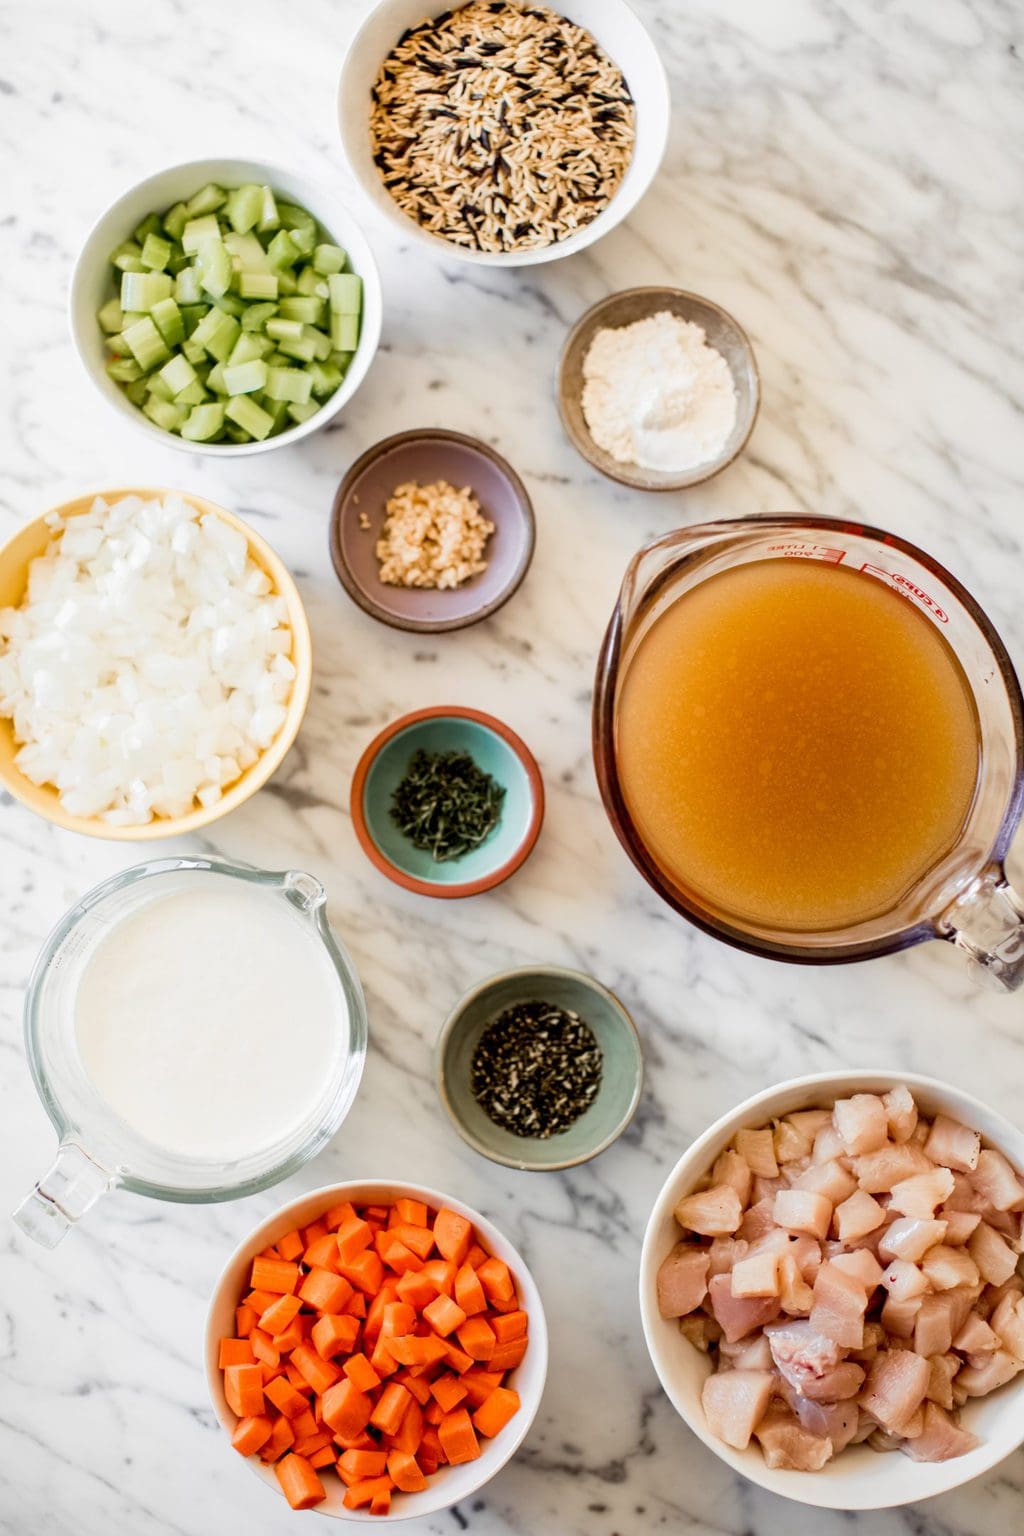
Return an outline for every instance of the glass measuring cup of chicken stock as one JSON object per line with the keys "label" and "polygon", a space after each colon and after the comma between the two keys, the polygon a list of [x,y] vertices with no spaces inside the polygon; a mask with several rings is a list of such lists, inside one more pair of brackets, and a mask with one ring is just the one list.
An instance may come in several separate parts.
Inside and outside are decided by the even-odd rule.
{"label": "glass measuring cup of chicken stock", "polygon": [[[956,578],[925,553],[899,537],[866,525],[795,515],[770,515],[715,522],[676,531],[641,549],[629,566],[599,656],[593,708],[593,748],[601,796],[617,837],[648,882],[671,907],[705,931],[753,954],[810,965],[870,959],[933,939],[943,939],[964,953],[983,977],[1002,990],[1024,984],[1024,899],[1007,880],[1004,863],[1024,810],[1024,701],[1009,655],[987,616]],[[930,626],[943,641],[971,711],[973,787],[958,826],[938,855],[881,909],[825,923],[791,923],[765,907],[752,915],[708,894],[680,860],[671,869],[634,796],[624,769],[648,753],[649,738],[638,746],[635,722],[623,704],[638,654],[668,610],[710,580],[759,581],[764,573],[789,582],[793,563],[816,568],[808,573],[821,594],[830,571],[855,573],[903,599],[897,616],[903,629]],[[816,854],[820,879],[827,884],[830,852],[826,830]],[[877,606],[895,606],[855,580],[851,586]],[[673,787],[689,816],[684,764]],[[748,810],[757,796],[736,782],[737,804]],[[894,734],[902,729],[898,711],[885,725]],[[937,651],[934,634],[915,635]],[[771,651],[775,636],[766,626],[765,651]],[[851,597],[849,577],[843,578],[844,598]],[[776,742],[765,755],[776,763]],[[709,718],[717,706],[712,698],[706,703]],[[701,593],[706,613],[710,587]],[[797,724],[813,732],[814,720]],[[889,745],[880,737],[882,758]]]}
{"label": "glass measuring cup of chicken stock", "polygon": [[[37,1241],[52,1248],[104,1192],[117,1188],[168,1201],[209,1204],[252,1194],[290,1175],[316,1155],[334,1135],[352,1104],[362,1074],[367,1042],[367,1018],[363,993],[353,963],[327,922],[325,889],[313,876],[299,871],[272,873],[217,859],[171,858],[141,864],[100,883],[66,913],[42,946],[30,979],[24,1009],[26,1051],[35,1086],[60,1139],[54,1164],[13,1214],[20,1228]],[[89,987],[90,964],[119,930],[130,938],[142,930],[127,925],[149,922],[150,955],[164,901],[203,903],[214,895],[250,901],[261,941],[274,948],[282,966],[280,993],[287,998],[294,981],[295,1008],[302,1006],[303,978],[291,963],[297,956],[318,977],[317,990],[304,995],[331,1000],[320,1031],[325,1047],[309,1098],[301,1100],[301,1111],[262,1139],[254,1132],[251,1144],[190,1153],[184,1144],[150,1139],[136,1118],[120,1115],[86,1065],[80,1032],[80,1004]],[[236,1064],[243,1125],[247,1071],[256,1070],[243,1016],[225,1019],[224,1046]],[[279,1065],[284,1066],[297,1021],[285,1010],[280,1022]],[[188,968],[189,955],[168,954],[168,963]]]}

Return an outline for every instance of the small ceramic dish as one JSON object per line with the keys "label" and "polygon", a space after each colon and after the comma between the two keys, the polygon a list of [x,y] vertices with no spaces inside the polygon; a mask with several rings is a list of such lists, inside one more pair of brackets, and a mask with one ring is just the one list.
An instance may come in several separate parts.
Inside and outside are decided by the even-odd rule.
{"label": "small ceramic dish", "polygon": [[[535,527],[533,508],[524,484],[506,460],[489,446],[469,436],[440,428],[400,432],[373,445],[349,468],[336,493],[330,525],[330,549],[335,571],[349,595],[367,614],[395,628],[431,633],[460,629],[488,617],[510,599],[524,579],[534,551]],[[387,585],[380,581],[376,545],[384,526],[386,504],[398,486],[410,480],[426,486],[441,479],[460,489],[466,485],[475,493],[483,514],[495,525],[485,547],[486,570],[455,588],[441,590]]]}
{"label": "small ceramic dish", "polygon": [[240,518],[200,496],[164,489],[130,487],[96,492],[62,504],[23,527],[0,550],[0,607],[18,607],[25,594],[30,562],[45,551],[53,535],[51,518],[65,519],[88,512],[98,494],[109,503],[130,495],[149,498],[178,494],[202,513],[217,516],[246,537],[253,561],[266,572],[276,592],[285,600],[292,637],[291,657],[297,673],[287,707],[286,719],[277,736],[248,769],[226,789],[221,799],[209,807],[197,807],[182,817],[156,819],[142,826],[111,826],[99,817],[76,816],[65,811],[55,788],[33,783],[20,772],[14,761],[18,748],[10,719],[0,719],[0,787],[56,827],[112,841],[143,842],[199,831],[241,805],[266,783],[282,762],[298,734],[307,705],[312,681],[312,647],[308,622],[298,588],[282,560],[264,540]]}
{"label": "small ceramic dish", "polygon": [[[642,1048],[636,1026],[618,998],[600,983],[583,973],[554,966],[533,966],[501,972],[476,986],[461,999],[444,1023],[435,1047],[435,1077],[440,1098],[457,1131],[476,1152],[504,1166],[527,1171],[552,1171],[577,1166],[610,1147],[630,1123],[639,1102],[643,1078]],[[495,1124],[473,1097],[471,1082],[472,1060],[483,1030],[507,1008],[538,999],[576,1013],[590,1027],[603,1053],[602,1081],[595,1101],[569,1129],[545,1139],[518,1137]]]}
{"label": "small ceramic dish", "polygon": [[[225,1433],[223,1444],[227,1455],[237,1464],[239,1458],[228,1440],[237,1420],[226,1403],[218,1360],[220,1339],[235,1335],[235,1305],[246,1290],[253,1257],[295,1228],[309,1225],[333,1205],[341,1202],[389,1204],[403,1198],[423,1201],[434,1210],[447,1207],[472,1222],[486,1250],[509,1265],[529,1320],[529,1344],[521,1364],[510,1374],[509,1383],[520,1395],[520,1409],[495,1438],[481,1438],[481,1456],[467,1463],[439,1468],[420,1493],[398,1494],[387,1517],[374,1516],[366,1509],[352,1510],[343,1506],[344,1486],[336,1476],[323,1476],[327,1499],[315,1507],[316,1513],[339,1520],[377,1525],[431,1516],[469,1499],[506,1465],[527,1435],[539,1409],[547,1374],[548,1336],[541,1294],[522,1257],[500,1230],[461,1200],[417,1184],[387,1180],[351,1182],[314,1190],[289,1203],[248,1235],[229,1259],[215,1287],[208,1312],[204,1349],[207,1384],[216,1415]],[[246,1459],[250,1470],[280,1499],[282,1494],[274,1470],[254,1456]]]}
{"label": "small ceramic dish", "polygon": [[[455,898],[480,894],[495,888],[521,867],[535,845],[544,815],[544,790],[539,767],[525,744],[511,729],[489,714],[457,706],[437,706],[410,713],[392,722],[372,740],[357,764],[350,795],[351,814],[357,837],[368,858],[384,875],[409,891],[434,897]],[[429,752],[465,751],[506,790],[499,822],[483,843],[459,859],[437,863],[429,851],[415,848],[390,817],[391,798],[417,749]]]}
{"label": "small ceramic dish", "polygon": [[[556,398],[563,426],[572,444],[587,462],[613,480],[636,489],[656,491],[682,490],[710,479],[733,461],[745,447],[755,424],[760,404],[760,380],[751,341],[736,320],[716,304],[691,292],[667,287],[640,287],[611,294],[587,310],[570,330],[563,347],[556,373]],[[684,471],[662,471],[619,462],[594,442],[584,417],[582,403],[584,361],[597,331],[604,328],[620,328],[664,311],[701,326],[708,341],[728,362],[736,391],[737,413],[733,430],[718,457]]]}

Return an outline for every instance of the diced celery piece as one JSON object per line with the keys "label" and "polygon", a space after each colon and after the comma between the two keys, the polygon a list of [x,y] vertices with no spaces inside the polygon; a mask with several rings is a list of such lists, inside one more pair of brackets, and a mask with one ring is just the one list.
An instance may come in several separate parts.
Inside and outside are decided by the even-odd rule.
{"label": "diced celery piece", "polygon": [[278,210],[281,223],[285,230],[306,229],[316,232],[316,222],[310,213],[299,205],[286,201],[278,201]]}
{"label": "diced celery piece", "polygon": [[263,186],[261,190],[262,196],[262,205],[257,227],[262,234],[280,228],[280,219],[276,201],[270,186]]}
{"label": "diced celery piece", "polygon": [[123,333],[124,339],[134,357],[143,369],[147,371],[168,358],[169,352],[158,330],[150,316],[146,315],[127,327]]}
{"label": "diced celery piece", "polygon": [[120,300],[122,310],[148,313],[154,304],[170,296],[174,285],[169,275],[163,272],[151,272],[141,273],[123,272],[121,281]]}
{"label": "diced celery piece", "polygon": [[201,380],[197,375],[193,382],[177,394],[175,398],[178,404],[192,406],[200,404],[208,400],[209,396]]}
{"label": "diced celery piece", "polygon": [[359,314],[341,314],[331,311],[330,336],[332,346],[335,350],[354,352],[358,343],[360,320]]}
{"label": "diced celery piece", "polygon": [[274,235],[267,248],[267,259],[271,266],[278,269],[293,266],[299,257],[300,251],[287,230],[280,230]]}
{"label": "diced celery piece", "polygon": [[139,406],[143,405],[147,396],[146,383],[144,376],[123,386],[126,397],[135,405]]}
{"label": "diced celery piece", "polygon": [[326,279],[318,273],[310,266],[305,266],[300,269],[296,282],[296,288],[299,295],[310,297],[317,297],[325,300],[329,298],[329,291]]}
{"label": "diced celery piece", "polygon": [[309,373],[301,369],[272,367],[268,368],[264,363],[265,375],[264,391],[269,400],[305,403],[309,401],[312,393],[312,379]]}
{"label": "diced celery piece", "polygon": [[266,365],[260,358],[232,365],[226,365],[224,369],[224,385],[231,396],[245,395],[264,390],[268,375]]}
{"label": "diced celery piece", "polygon": [[225,408],[226,417],[235,423],[254,438],[261,440],[268,436],[274,424],[273,417],[245,395],[231,397]]}
{"label": "diced celery piece", "polygon": [[290,424],[287,417],[287,408],[288,402],[269,400],[265,394],[261,398],[262,407],[271,416],[273,423],[272,432],[281,430]]}
{"label": "diced celery piece", "polygon": [[206,215],[212,214],[226,203],[228,195],[224,189],[216,184],[210,183],[199,190],[186,204],[186,211],[190,220]]}
{"label": "diced celery piece", "polygon": [[291,269],[281,269],[278,274],[278,288],[279,296],[290,296],[297,293],[297,279]]}
{"label": "diced celery piece", "polygon": [[313,256],[312,267],[316,272],[325,275],[342,273],[346,260],[346,253],[342,248],[330,243],[316,245]]}
{"label": "diced celery piece", "polygon": [[294,319],[316,327],[324,318],[325,306],[322,300],[309,296],[290,296],[282,299],[279,306],[281,318]]}
{"label": "diced celery piece", "polygon": [[140,254],[140,260],[143,266],[152,271],[163,271],[171,257],[172,251],[172,244],[158,234],[152,232],[146,235]]}
{"label": "diced celery piece", "polygon": [[239,292],[242,298],[265,301],[276,299],[278,292],[278,278],[275,273],[244,270],[239,274]]}
{"label": "diced celery piece", "polygon": [[206,381],[207,388],[215,393],[226,395],[230,392],[226,390],[224,383],[224,369],[226,365],[222,362],[218,362],[208,373]]}
{"label": "diced celery piece", "polygon": [[230,441],[238,444],[251,442],[253,440],[250,434],[234,423],[230,421],[226,421],[224,434]]}
{"label": "diced celery piece", "polygon": [[310,380],[313,394],[322,399],[327,397],[335,392],[342,382],[342,373],[329,363],[314,361],[310,366],[306,375]]}
{"label": "diced celery piece", "polygon": [[188,408],[172,402],[167,402],[151,395],[142,408],[145,415],[164,431],[177,432],[188,418]]}
{"label": "diced celery piece", "polygon": [[198,269],[194,266],[186,266],[175,276],[175,290],[174,295],[179,305],[193,305],[203,301],[203,291]]}
{"label": "diced celery piece", "polygon": [[142,246],[150,234],[159,234],[161,227],[161,221],[158,215],[150,212],[133,231],[133,239]]}
{"label": "diced celery piece", "polygon": [[182,354],[195,366],[206,360],[207,354],[204,347],[193,339],[189,338],[182,344]]}
{"label": "diced celery piece", "polygon": [[347,371],[354,355],[354,351],[346,350],[333,350],[329,359],[329,363],[340,371],[344,375]]}
{"label": "diced celery piece", "polygon": [[209,306],[205,304],[192,304],[180,306],[186,338],[191,338],[197,326],[208,311]]}
{"label": "diced celery piece", "polygon": [[230,353],[240,332],[239,323],[234,317],[217,308],[211,308],[199,323],[193,334],[193,339],[204,347],[206,351],[218,361],[223,361]]}
{"label": "diced celery piece", "polygon": [[238,319],[245,313],[246,303],[229,291],[221,295],[213,297],[212,303],[224,312]]}
{"label": "diced celery piece", "polygon": [[306,334],[313,339],[314,351],[314,357],[320,362],[326,361],[330,356],[332,349],[332,343],[329,335],[316,327],[307,327]]}
{"label": "diced celery piece", "polygon": [[204,240],[220,238],[220,227],[217,219],[212,213],[204,217],[189,219],[182,232],[181,243],[186,254],[195,255]]}
{"label": "diced celery piece", "polygon": [[120,356],[122,357],[112,357],[106,364],[106,372],[111,378],[120,383],[133,383],[143,379],[143,369],[133,358]]}
{"label": "diced celery piece", "polygon": [[195,369],[185,356],[179,353],[172,357],[159,371],[159,376],[170,390],[172,396],[176,396],[197,379]]}
{"label": "diced celery piece", "polygon": [[177,276],[178,273],[190,264],[190,259],[183,251],[180,247],[173,247],[171,255],[166,264],[166,270],[173,276]]}
{"label": "diced celery piece", "polygon": [[162,223],[163,230],[176,242],[180,243],[185,225],[188,221],[189,216],[186,206],[183,202],[178,202],[169,209],[163,218]]}
{"label": "diced celery piece", "polygon": [[312,253],[316,244],[316,233],[315,226],[311,228],[302,227],[291,229],[289,234],[292,241],[302,255],[308,258]]}
{"label": "diced celery piece", "polygon": [[232,229],[239,233],[244,233],[254,228],[258,222],[262,212],[263,202],[262,188],[257,184],[245,184],[228,192],[225,212]]}
{"label": "diced celery piece", "polygon": [[167,297],[152,306],[151,315],[166,344],[172,348],[180,345],[184,339],[185,331],[181,310],[173,297]]}
{"label": "diced celery piece", "polygon": [[266,322],[266,333],[273,339],[278,342],[284,339],[298,340],[302,338],[304,326],[301,321],[276,316]]}
{"label": "diced celery piece", "polygon": [[331,309],[334,314],[358,316],[361,310],[362,283],[358,273],[340,273],[329,276],[328,280]]}
{"label": "diced celery piece", "polygon": [[242,328],[247,331],[258,331],[263,330],[267,322],[277,314],[277,304],[268,302],[266,303],[253,303],[248,305],[241,319]]}
{"label": "diced celery piece", "polygon": [[121,271],[140,272],[144,270],[140,261],[141,247],[136,241],[125,241],[112,252],[110,259],[113,265]]}
{"label": "diced celery piece", "polygon": [[122,329],[123,321],[123,312],[118,298],[112,298],[103,305],[98,312],[98,318],[101,328],[109,334],[117,333]]}
{"label": "diced celery piece", "polygon": [[196,263],[203,289],[215,298],[220,297],[227,293],[231,283],[232,271],[230,254],[219,237],[202,240],[196,254]]}
{"label": "diced celery piece", "polygon": [[181,436],[190,441],[208,441],[218,436],[224,429],[224,406],[218,402],[212,402],[207,404],[195,405],[181,429]]}
{"label": "diced celery piece", "polygon": [[248,332],[242,331],[226,361],[226,366],[233,366],[263,357],[266,350],[271,348],[264,338]]}
{"label": "diced celery piece", "polygon": [[174,394],[171,388],[161,377],[159,372],[153,372],[146,379],[146,385],[147,393],[152,395],[161,400],[169,402],[174,399]]}
{"label": "diced celery piece", "polygon": [[292,402],[288,404],[287,412],[289,417],[298,424],[307,420],[320,409],[320,403],[312,400],[306,403]]}
{"label": "diced celery piece", "polygon": [[315,358],[317,347],[312,328],[304,327],[302,337],[298,339],[278,339],[277,343],[278,349],[290,358],[294,358],[308,364]]}
{"label": "diced celery piece", "polygon": [[270,268],[266,253],[257,236],[251,233],[241,234],[228,230],[223,237],[224,244],[231,254],[234,266],[237,270],[268,273]]}

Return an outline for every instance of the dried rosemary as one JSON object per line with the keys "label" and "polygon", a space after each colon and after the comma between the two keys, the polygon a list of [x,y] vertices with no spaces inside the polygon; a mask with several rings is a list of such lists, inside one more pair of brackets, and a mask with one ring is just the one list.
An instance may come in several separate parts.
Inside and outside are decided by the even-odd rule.
{"label": "dried rosemary", "polygon": [[473,1095],[494,1123],[518,1136],[544,1139],[568,1129],[596,1099],[603,1073],[603,1053],[591,1029],[576,1013],[539,1000],[521,1003],[506,1010],[484,1030],[475,1050],[470,1071]]}
{"label": "dried rosemary", "polygon": [[505,790],[465,752],[452,750],[433,755],[420,748],[413,756],[402,780],[393,793],[389,816],[418,849],[429,851],[437,863],[459,858],[483,843],[500,819]]}

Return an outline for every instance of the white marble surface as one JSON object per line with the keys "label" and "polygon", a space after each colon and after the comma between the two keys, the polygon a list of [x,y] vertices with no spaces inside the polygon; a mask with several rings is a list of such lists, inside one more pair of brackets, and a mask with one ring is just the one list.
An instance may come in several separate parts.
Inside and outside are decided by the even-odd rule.
{"label": "white marble surface", "polygon": [[[305,4],[35,0],[0,12],[3,345],[0,534],[72,493],[137,481],[192,488],[250,517],[297,572],[315,633],[316,685],[301,739],[274,783],[199,845],[269,866],[302,865],[321,877],[368,989],[373,1041],[356,1108],[329,1150],[289,1185],[238,1205],[190,1209],[113,1196],[57,1252],[45,1253],[0,1224],[0,1530],[7,1536],[281,1533],[299,1528],[233,1457],[212,1419],[198,1357],[207,1296],[227,1252],[280,1198],[346,1176],[419,1174],[486,1210],[522,1247],[547,1297],[553,1344],[548,1393],[523,1453],[476,1501],[408,1530],[496,1536],[620,1536],[649,1529],[820,1536],[1005,1536],[1024,1522],[1024,1455],[963,1491],[915,1508],[850,1519],[782,1503],[737,1480],[683,1428],[660,1393],[641,1341],[634,1291],[644,1218],[669,1164],[712,1116],[773,1079],[840,1064],[929,1070],[960,1082],[1013,1116],[1024,1099],[1021,1001],[981,994],[940,945],[854,969],[800,970],[741,956],[683,925],[654,900],[613,839],[597,800],[587,744],[594,654],[628,556],[647,537],[705,516],[791,508],[869,517],[923,543],[981,597],[1022,662],[1022,133],[1018,12],[1001,1],[642,0],[673,79],[675,118],[665,170],[628,225],[582,256],[516,276],[426,259],[370,225],[385,282],[385,342],[369,378],[338,424],[294,448],[224,465],[153,446],[113,416],[79,373],[63,310],[71,265],[86,225],[123,185],[167,161],[220,152],[260,155],[345,184],[332,118],[336,73],[360,0],[305,0]],[[493,968],[537,959],[592,969],[632,1006],[645,1040],[649,1086],[633,1129],[593,1166],[565,1176],[522,1176],[482,1163],[457,1140],[439,1111],[430,1077],[431,1040],[458,993]],[[745,459],[711,485],[686,495],[644,498],[600,481],[565,444],[551,403],[551,371],[565,327],[598,295],[642,281],[674,281],[723,302],[752,333],[762,368],[765,406]],[[388,431],[447,423],[495,442],[520,469],[535,500],[540,531],[534,568],[516,601],[482,628],[430,641],[384,630],[352,607],[329,569],[325,535],[332,490],[352,457]],[[346,810],[350,773],[366,739],[400,710],[452,699],[496,710],[531,742],[547,779],[550,810],[530,865],[501,892],[453,907],[406,896],[381,878],[359,852]],[[50,1159],[54,1137],[29,1083],[20,1043],[21,994],[38,944],[68,903],[134,853],[56,832],[7,801],[0,806],[0,1210],[9,1210]]]}

